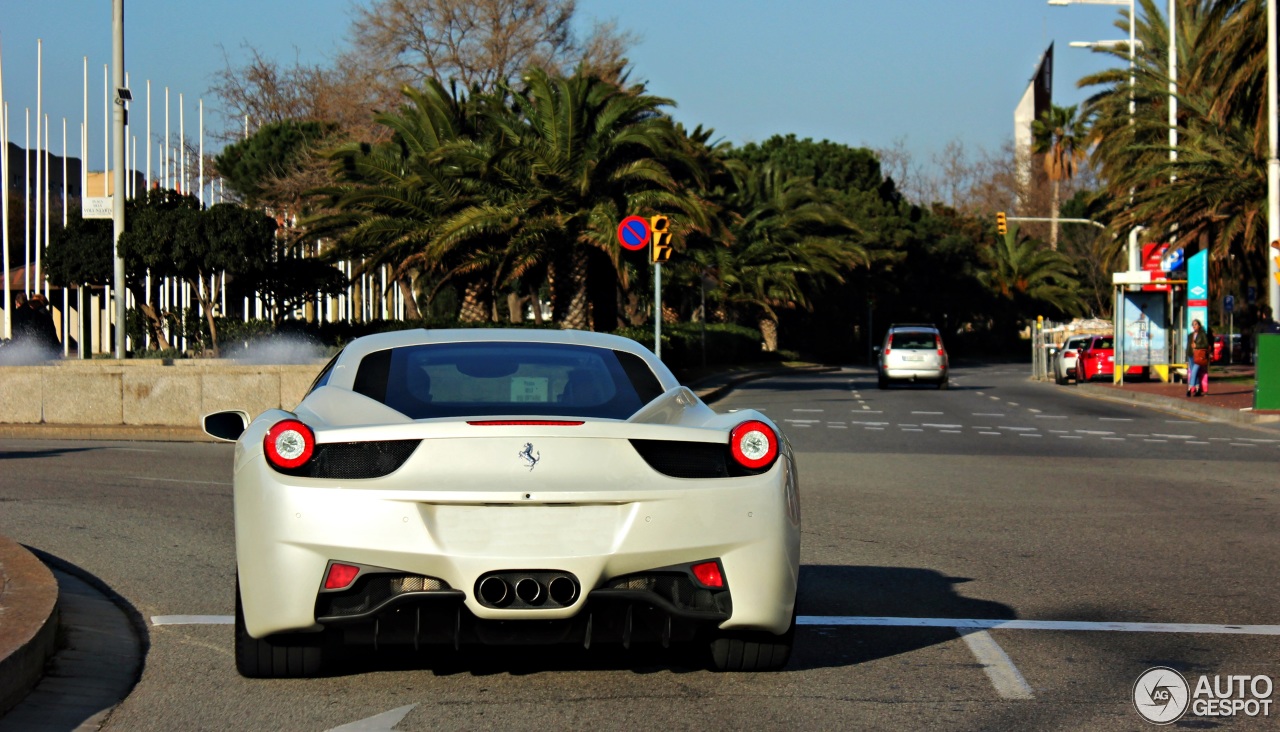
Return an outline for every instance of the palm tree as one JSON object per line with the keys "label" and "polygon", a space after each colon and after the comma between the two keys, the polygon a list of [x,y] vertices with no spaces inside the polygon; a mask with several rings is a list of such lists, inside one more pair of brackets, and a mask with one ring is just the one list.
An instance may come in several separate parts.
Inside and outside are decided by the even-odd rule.
{"label": "palm tree", "polygon": [[1045,155],[1044,166],[1052,185],[1050,250],[1057,251],[1058,221],[1060,202],[1060,183],[1075,177],[1079,163],[1086,158],[1085,140],[1087,124],[1076,117],[1077,106],[1063,107],[1052,105],[1039,119],[1032,122],[1033,152]]}
{"label": "palm tree", "polygon": [[810,294],[825,281],[843,282],[846,271],[867,261],[867,252],[856,242],[857,228],[806,179],[788,177],[769,166],[747,171],[725,203],[736,217],[731,229],[734,245],[714,249],[712,259],[719,284],[714,297],[730,308],[744,309],[756,319],[766,352],[777,351],[779,310],[810,308]]}
{"label": "palm tree", "polygon": [[984,255],[989,269],[979,274],[980,281],[995,295],[1011,306],[1011,312],[1026,313],[1038,306],[1049,306],[1068,315],[1083,312],[1084,305],[1078,293],[1079,285],[1075,278],[1076,270],[1062,253],[1041,248],[1037,240],[1019,237],[1018,227],[1012,224],[1003,236],[997,238],[995,246],[985,250]]}
{"label": "palm tree", "polygon": [[[314,236],[335,236],[339,244],[331,255],[358,260],[357,275],[390,263],[395,280],[405,296],[407,318],[419,318],[408,276],[413,272],[448,270],[447,262],[434,247],[442,221],[475,199],[475,186],[448,163],[448,154],[475,134],[477,113],[464,97],[431,80],[421,89],[403,89],[407,102],[398,112],[377,114],[377,121],[394,133],[390,141],[377,145],[350,143],[330,152],[336,184],[318,191],[328,197],[330,209],[306,222]],[[476,319],[474,297],[471,311],[466,310],[464,297],[464,319]]]}
{"label": "palm tree", "polygon": [[478,237],[500,234],[508,240],[501,258],[513,276],[544,267],[552,288],[553,318],[566,328],[586,328],[590,323],[587,282],[591,259],[606,260],[617,273],[623,270],[615,240],[617,221],[633,213],[669,213],[686,226],[707,228],[706,206],[690,192],[676,183],[670,163],[677,154],[671,121],[658,112],[671,101],[645,94],[642,86],[626,88],[581,70],[569,77],[555,77],[538,68],[526,73],[524,89],[511,95],[509,104],[490,104],[487,121],[496,131],[488,160],[477,154],[470,160],[475,172],[503,192],[498,201],[465,208],[442,228],[442,241],[456,246]]}

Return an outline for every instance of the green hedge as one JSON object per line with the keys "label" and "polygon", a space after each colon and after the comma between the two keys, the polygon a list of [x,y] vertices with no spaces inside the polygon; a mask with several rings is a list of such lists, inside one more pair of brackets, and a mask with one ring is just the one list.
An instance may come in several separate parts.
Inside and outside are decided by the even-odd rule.
{"label": "green hedge", "polygon": [[[757,330],[737,325],[716,323],[705,325],[705,356],[707,365],[724,365],[755,362],[762,360],[761,337]],[[662,333],[662,359],[669,367],[677,369],[701,366],[703,362],[703,326],[697,323],[663,324]],[[614,333],[632,339],[653,350],[654,341],[652,325],[619,329]]]}

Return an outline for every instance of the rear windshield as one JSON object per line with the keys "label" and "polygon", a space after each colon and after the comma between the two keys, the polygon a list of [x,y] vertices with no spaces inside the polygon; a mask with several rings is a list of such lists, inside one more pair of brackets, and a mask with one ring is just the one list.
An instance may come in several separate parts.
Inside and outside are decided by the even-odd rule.
{"label": "rear windshield", "polygon": [[894,349],[915,349],[932,350],[938,348],[935,334],[926,332],[906,332],[892,334],[890,347]]}
{"label": "rear windshield", "polygon": [[454,343],[402,347],[371,353],[360,362],[353,389],[415,419],[502,415],[565,416],[625,419],[663,392],[659,381],[642,358],[629,353],[602,348],[561,344],[531,343]]}
{"label": "rear windshield", "polygon": [[1091,349],[1113,349],[1113,339],[1108,337],[1094,339]]}

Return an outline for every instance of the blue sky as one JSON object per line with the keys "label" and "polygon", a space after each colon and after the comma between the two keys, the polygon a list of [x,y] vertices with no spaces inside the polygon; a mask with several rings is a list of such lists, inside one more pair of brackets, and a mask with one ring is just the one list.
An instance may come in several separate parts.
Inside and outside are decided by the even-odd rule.
{"label": "blue sky", "polygon": [[[804,0],[785,4],[766,0],[578,0],[579,21],[584,31],[593,19],[611,20],[640,38],[631,55],[634,79],[647,81],[653,93],[675,99],[677,120],[714,128],[720,137],[739,144],[785,133],[880,149],[901,139],[920,163],[954,139],[971,148],[997,149],[1012,137],[1012,113],[1044,48],[1056,41],[1055,104],[1076,104],[1086,95],[1075,87],[1076,79],[1112,64],[1109,58],[1067,46],[1069,42],[1122,38],[1115,6],[1050,7],[1044,0]],[[223,66],[223,47],[235,62],[246,43],[283,62],[324,62],[342,45],[349,25],[351,0],[223,0],[201,3],[166,0],[126,0],[126,62],[135,99],[131,120],[134,134],[143,135],[146,78],[152,81],[152,135],[162,130],[164,87],[171,93],[171,123],[176,133],[178,92],[185,94],[188,136],[195,135],[197,99],[204,97],[207,129],[226,124],[209,89],[212,74]],[[44,39],[44,99],[54,151],[60,151],[62,116],[72,139],[82,114],[82,57],[89,56],[90,162],[101,159],[103,65],[110,60],[110,0],[5,0],[0,29],[5,101],[9,101],[11,137],[22,145],[24,107],[36,111],[36,38]],[[78,154],[78,143],[68,142],[71,154]]]}

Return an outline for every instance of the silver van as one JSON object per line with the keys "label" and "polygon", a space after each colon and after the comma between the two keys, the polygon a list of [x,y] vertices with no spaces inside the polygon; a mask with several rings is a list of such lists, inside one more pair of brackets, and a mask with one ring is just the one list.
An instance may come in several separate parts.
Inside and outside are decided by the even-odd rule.
{"label": "silver van", "polygon": [[885,390],[893,381],[927,382],[935,384],[938,389],[948,389],[949,360],[938,328],[928,325],[893,325],[887,332],[883,344],[878,350],[878,387]]}

